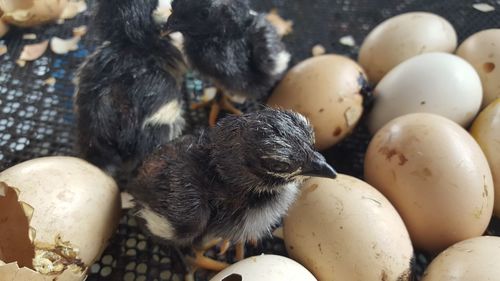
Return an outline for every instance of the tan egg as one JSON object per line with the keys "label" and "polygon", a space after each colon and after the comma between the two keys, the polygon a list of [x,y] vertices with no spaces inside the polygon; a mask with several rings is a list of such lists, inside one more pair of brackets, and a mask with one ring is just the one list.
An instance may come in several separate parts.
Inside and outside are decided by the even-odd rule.
{"label": "tan egg", "polygon": [[442,281],[446,280],[461,281],[476,281],[499,280],[500,276],[500,266],[497,265],[500,258],[500,237],[483,236],[466,240],[458,243],[452,246],[437,256],[429,266],[423,276],[422,281]]}
{"label": "tan egg", "polygon": [[262,255],[258,256],[250,257],[232,265],[219,273],[209,281],[234,281],[238,280],[251,281],[316,281],[317,279],[306,269],[301,265],[293,260],[282,256],[272,255]]}
{"label": "tan egg", "polygon": [[291,69],[277,87],[268,101],[269,106],[294,110],[306,116],[313,125],[316,137],[316,147],[321,150],[331,147],[349,134],[358,122],[363,112],[362,102],[363,98],[360,92],[365,89],[367,82],[363,69],[355,62],[346,57],[337,55],[326,55],[310,58],[300,63]]}
{"label": "tan egg", "polygon": [[405,222],[415,247],[430,252],[438,252],[459,241],[481,235],[486,229],[492,216],[494,193],[492,176],[485,156],[478,144],[462,127],[450,120],[437,115],[426,113],[417,113],[403,116],[395,119],[379,130],[370,143],[365,159],[365,180],[384,194],[394,205]]}
{"label": "tan egg", "polygon": [[68,3],[68,0],[0,0],[0,9],[3,10],[4,14],[1,19],[5,22],[14,25],[22,27],[30,27],[57,20],[60,16]]}
{"label": "tan egg", "polygon": [[377,190],[361,180],[345,175],[340,175],[336,180],[317,178],[312,178],[304,183],[301,195],[293,205],[284,221],[284,237],[287,251],[289,255],[310,270],[319,281],[344,280],[355,281],[378,280],[394,281],[399,280],[409,280],[410,265],[413,255],[413,250],[409,235],[401,218],[389,201]]}
{"label": "tan egg", "polygon": [[493,179],[495,190],[495,198],[494,215],[500,218],[500,98],[490,104],[487,108],[483,110],[474,122],[471,129],[471,133],[481,147],[487,158],[493,175]]}
{"label": "tan egg", "polygon": [[483,107],[485,107],[496,99],[500,97],[500,29],[488,29],[474,34],[464,41],[459,47],[457,51],[457,55],[463,58],[473,65],[480,77],[482,82],[484,92]]}
{"label": "tan egg", "polygon": [[452,25],[445,19],[435,14],[424,12],[412,12],[396,16],[389,19],[376,26],[368,35],[361,46],[358,61],[365,70],[371,83],[377,83],[393,68],[405,60],[423,53],[432,52],[446,52],[451,53],[455,51],[457,44],[457,35]]}
{"label": "tan egg", "polygon": [[114,232],[120,217],[120,202],[119,191],[114,181],[98,168],[80,159],[69,157],[46,157],[23,162],[0,173],[0,258],[6,265],[0,266],[0,276],[17,273],[16,278],[6,280],[18,281],[39,280],[83,280],[89,267],[96,261],[106,246],[108,240]]}

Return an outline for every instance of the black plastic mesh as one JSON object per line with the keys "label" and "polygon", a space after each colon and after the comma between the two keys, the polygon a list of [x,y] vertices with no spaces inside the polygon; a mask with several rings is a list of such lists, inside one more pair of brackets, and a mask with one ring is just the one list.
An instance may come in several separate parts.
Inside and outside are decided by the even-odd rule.
{"label": "black plastic mesh", "polygon": [[[74,88],[72,81],[74,71],[82,60],[91,53],[97,44],[90,35],[85,36],[77,51],[64,55],[56,55],[48,51],[39,59],[22,68],[14,64],[24,45],[57,36],[64,38],[71,36],[72,27],[88,24],[90,12],[86,12],[77,18],[62,25],[51,25],[29,30],[14,30],[0,42],[8,45],[9,53],[0,57],[0,170],[32,158],[53,155],[74,155],[74,118],[72,104]],[[266,11],[276,7],[282,16],[294,20],[294,32],[284,39],[294,56],[293,64],[310,56],[311,48],[320,43],[330,52],[356,57],[360,44],[369,31],[384,19],[404,12],[415,11],[429,11],[444,16],[454,25],[461,41],[468,36],[480,30],[500,27],[500,0],[483,1],[461,0],[440,1],[425,0],[254,0],[255,10]],[[182,280],[184,268],[175,251],[158,245],[143,236],[132,217],[125,213],[117,231],[99,262],[92,266],[88,280],[92,281],[99,280]],[[328,159],[340,172],[362,178],[363,170],[363,158],[370,136],[364,126],[360,125],[350,137],[325,153]],[[263,241],[257,248],[248,247],[248,254],[272,253],[286,255],[282,242],[276,239]],[[187,105],[199,97],[205,85],[192,73],[186,78],[185,88]],[[206,111],[191,112],[187,115],[190,128],[206,125]],[[496,7],[496,11],[484,13],[474,9],[472,5],[478,2],[488,3]],[[352,35],[357,43],[355,47],[345,46],[339,43],[340,37]],[[418,254],[416,272],[422,272],[428,260],[424,255]],[[495,220],[490,228],[489,234],[500,234],[500,224]],[[22,33],[37,33],[37,41],[23,40]],[[46,85],[43,81],[51,77],[56,78],[56,85]],[[256,103],[242,106],[245,111],[257,109]],[[207,280],[205,274],[201,273],[197,280]],[[231,251],[227,258],[231,260]],[[88,1],[91,7],[93,1]]]}

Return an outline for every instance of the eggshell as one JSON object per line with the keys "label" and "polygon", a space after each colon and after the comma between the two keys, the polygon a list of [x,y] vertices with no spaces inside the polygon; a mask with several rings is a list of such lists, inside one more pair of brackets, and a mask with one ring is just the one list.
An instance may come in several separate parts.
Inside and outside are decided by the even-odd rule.
{"label": "eggshell", "polygon": [[481,79],[484,91],[483,107],[485,107],[496,99],[500,97],[500,29],[489,29],[477,33],[471,36],[461,44],[457,51],[457,55],[463,58],[473,65]]}
{"label": "eggshell", "polygon": [[452,246],[436,257],[429,266],[423,276],[422,281],[441,281],[445,280],[462,281],[476,281],[499,280],[500,276],[500,266],[497,265],[500,258],[500,237],[483,236],[463,241]]}
{"label": "eggshell", "polygon": [[[17,190],[20,204],[26,209],[29,216],[29,227],[34,230],[33,236],[35,248],[54,243],[55,238],[60,236],[63,241],[67,241],[79,250],[78,256],[84,264],[84,272],[79,273],[72,270],[66,270],[60,275],[41,275],[26,267],[18,268],[14,261],[2,260],[8,264],[0,267],[0,272],[30,272],[34,274],[43,276],[44,280],[62,280],[63,276],[70,276],[68,280],[84,280],[86,267],[92,265],[101,254],[118,224],[120,213],[120,202],[119,191],[114,181],[98,168],[80,159],[69,157],[46,157],[23,162],[0,173],[0,181]],[[15,281],[28,280],[32,279],[14,279]],[[0,257],[7,253],[0,253]]]}
{"label": "eggshell", "polygon": [[465,127],[469,125],[480,109],[482,97],[482,88],[480,78],[474,69],[469,63],[457,56],[445,53],[429,53],[414,57],[402,63],[388,73],[377,86],[374,93],[376,98],[371,112],[368,118],[369,129],[374,133],[389,121],[399,116],[411,113],[422,112],[434,113],[448,118]]}
{"label": "eggshell", "polygon": [[10,27],[6,23],[1,20],[1,14],[2,14],[0,10],[0,38],[1,38],[9,31]]}
{"label": "eggshell", "polygon": [[245,259],[234,264],[222,271],[212,278],[210,281],[234,281],[238,280],[251,281],[260,281],[264,280],[269,281],[316,281],[316,278],[300,264],[286,257],[274,255],[261,255]]}
{"label": "eggshell", "polygon": [[500,98],[499,98],[488,106],[487,108],[483,110],[474,122],[471,129],[471,133],[481,147],[487,158],[493,175],[493,179],[495,190],[495,201],[494,212],[495,216],[500,217]]}
{"label": "eggshell", "polygon": [[377,133],[370,143],[365,159],[365,179],[384,194],[394,205],[404,220],[413,242],[416,247],[429,252],[438,252],[459,241],[481,235],[486,229],[492,216],[494,193],[492,176],[485,156],[476,142],[466,131],[455,123],[438,115],[423,113],[418,113],[400,117],[390,122]]}
{"label": "eggshell", "polygon": [[399,15],[386,20],[373,29],[368,35],[361,46],[359,57],[359,62],[366,71],[371,82],[376,83],[380,81],[390,70],[402,62],[412,57],[423,53],[432,52],[447,52],[451,53],[455,51],[457,44],[457,36],[453,27],[446,19],[434,14],[423,12],[412,12]]}
{"label": "eggshell", "polygon": [[300,63],[291,69],[277,87],[268,101],[269,106],[287,109],[291,109],[300,113],[307,117],[313,125],[316,137],[316,148],[323,150],[334,145],[350,133],[360,119],[363,109],[362,105],[363,99],[360,93],[367,84],[363,69],[355,62],[346,57],[337,55],[326,55],[310,58]]}
{"label": "eggshell", "polygon": [[286,248],[290,256],[305,266],[321,281],[342,280],[362,281],[367,280],[409,280],[410,265],[413,255],[413,250],[409,235],[401,218],[388,200],[378,191],[363,181],[344,175],[340,175],[336,180],[316,178],[312,178],[304,183],[301,195],[293,205],[284,221],[284,233]]}
{"label": "eggshell", "polygon": [[22,27],[30,27],[57,20],[68,3],[68,0],[0,0],[0,9],[4,11],[4,14],[1,19],[7,23]]}

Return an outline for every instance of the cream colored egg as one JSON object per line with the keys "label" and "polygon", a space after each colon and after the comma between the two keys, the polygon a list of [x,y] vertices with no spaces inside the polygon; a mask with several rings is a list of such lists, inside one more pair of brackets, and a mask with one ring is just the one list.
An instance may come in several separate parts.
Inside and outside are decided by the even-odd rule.
{"label": "cream colored egg", "polygon": [[423,276],[422,281],[442,281],[446,280],[461,281],[491,281],[500,280],[500,266],[497,265],[500,258],[500,237],[483,236],[463,241],[452,246],[437,256],[429,266]]}
{"label": "cream colored egg", "polygon": [[365,177],[368,182],[379,190],[393,203],[405,222],[415,247],[430,252],[438,252],[459,241],[484,234],[492,215],[494,194],[492,176],[485,156],[478,144],[466,131],[455,123],[438,115],[423,113],[404,115],[392,121],[382,128],[372,139],[365,157]]}
{"label": "cream colored egg", "polygon": [[57,20],[60,16],[68,3],[68,0],[0,0],[0,9],[3,10],[4,14],[1,19],[5,22],[14,25],[22,27],[30,27]]}
{"label": "cream colored egg", "polygon": [[[0,260],[8,264],[0,267],[0,277],[4,273],[21,272],[15,281],[36,280],[20,278],[25,275],[38,276],[43,273],[44,280],[83,280],[89,266],[93,264],[107,245],[108,240],[114,232],[120,217],[120,202],[119,191],[114,181],[98,168],[80,159],[69,157],[46,157],[23,162],[0,173],[0,195],[0,199],[12,206],[0,214],[6,218],[0,222],[0,236],[5,238],[1,242]],[[47,258],[57,252],[55,247],[65,249],[66,256],[71,256],[70,265],[62,266]],[[9,227],[2,227],[2,223],[6,223],[15,218],[18,223]],[[26,222],[19,216],[20,205],[26,216]],[[64,275],[72,275],[67,279],[63,279]],[[9,238],[9,233],[15,236]],[[33,267],[39,272],[33,272]],[[81,260],[81,264],[75,260]],[[18,241],[12,243],[7,241]]]}
{"label": "cream colored egg", "polygon": [[409,235],[401,218],[388,200],[378,191],[363,181],[344,175],[340,175],[336,180],[313,178],[304,183],[301,195],[293,205],[284,221],[284,235],[286,247],[289,255],[310,270],[320,281],[343,280],[357,281],[376,280],[394,281],[399,280],[409,280],[410,264],[413,254],[413,250]]}
{"label": "cream colored egg", "polygon": [[494,101],[495,99],[500,98],[500,29],[489,29],[477,33],[471,36],[461,44],[457,51],[457,55],[463,58],[473,65],[480,76],[484,90],[483,107]]}
{"label": "cream colored egg", "polygon": [[411,113],[423,112],[434,113],[448,118],[465,127],[470,125],[480,108],[482,97],[482,88],[480,78],[472,66],[460,57],[445,53],[427,53],[412,58],[399,65],[389,72],[376,87],[374,93],[376,98],[371,112],[368,118],[368,124],[370,131],[374,133],[387,123],[396,117]]}
{"label": "cream colored egg", "polygon": [[493,175],[493,179],[495,190],[495,201],[494,212],[495,216],[500,217],[500,98],[490,104],[487,108],[483,110],[474,122],[471,129],[471,133],[481,147],[487,158]]}
{"label": "cream colored egg", "polygon": [[209,281],[260,281],[264,280],[269,281],[316,281],[317,279],[306,269],[301,265],[293,260],[282,256],[272,255],[262,255],[258,256],[250,257],[232,265],[219,273]]}
{"label": "cream colored egg", "polygon": [[361,92],[367,84],[366,77],[362,68],[357,63],[346,57],[337,55],[326,55],[310,58],[300,63],[291,69],[277,87],[268,101],[269,106],[295,110],[305,116],[311,121],[314,128],[316,139],[316,147],[321,150],[331,147],[349,134],[358,122],[363,112]]}
{"label": "cream colored egg", "polygon": [[446,19],[434,14],[423,12],[412,12],[399,15],[391,18],[381,23],[371,31],[364,41],[361,47],[359,57],[359,62],[366,71],[369,79],[373,83],[377,83],[393,68],[402,62],[414,56],[428,52],[446,52],[451,53],[455,51],[457,44],[457,36],[453,27]]}

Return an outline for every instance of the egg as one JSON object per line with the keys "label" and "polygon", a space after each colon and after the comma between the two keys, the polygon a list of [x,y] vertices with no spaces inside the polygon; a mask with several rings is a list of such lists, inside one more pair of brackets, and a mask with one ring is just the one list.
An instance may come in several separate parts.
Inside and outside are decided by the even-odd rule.
{"label": "egg", "polygon": [[287,251],[289,255],[310,270],[319,281],[344,280],[409,280],[410,270],[410,265],[413,255],[413,250],[408,232],[401,218],[388,200],[377,190],[361,180],[345,175],[339,175],[336,180],[317,178],[312,178],[304,183],[301,195],[291,208],[284,221],[284,237]]}
{"label": "egg", "polygon": [[483,108],[496,99],[500,97],[500,29],[488,29],[474,34],[465,40],[460,46],[457,51],[457,55],[463,58],[472,64],[478,73],[481,79],[484,91]]}
{"label": "egg", "polygon": [[412,12],[399,15],[386,20],[374,28],[368,35],[361,46],[358,61],[367,72],[369,80],[373,83],[377,83],[393,68],[404,61],[420,54],[430,52],[446,52],[451,53],[455,51],[457,44],[457,35],[452,25],[445,19],[435,14],[423,12]]}
{"label": "egg", "polygon": [[362,102],[363,98],[360,92],[364,90],[367,85],[366,76],[363,70],[357,63],[346,57],[337,55],[325,55],[311,58],[304,61],[292,68],[278,85],[267,102],[269,106],[294,110],[306,116],[311,122],[314,128],[317,148],[323,150],[336,144],[350,133],[358,122],[363,112]]}
{"label": "egg", "polygon": [[499,280],[500,274],[500,266],[497,265],[500,258],[500,237],[484,236],[466,240],[458,243],[452,246],[437,256],[428,267],[423,276],[422,281],[436,281],[449,280],[458,281]]}
{"label": "egg", "polygon": [[372,110],[368,118],[368,127],[373,134],[384,125],[396,117],[411,113],[423,112],[434,113],[448,118],[465,127],[469,125],[479,111],[482,99],[482,88],[480,78],[474,69],[469,63],[457,56],[445,53],[429,53],[414,57],[402,63],[388,73],[376,87],[374,92],[375,100]]}
{"label": "egg", "polygon": [[437,115],[425,113],[417,113],[403,116],[391,121],[378,132],[370,142],[365,159],[365,180],[384,194],[394,205],[404,220],[414,244],[418,248],[431,253],[438,252],[459,241],[481,235],[486,229],[492,216],[494,193],[492,175],[485,156],[478,144],[467,131],[448,119]]}
{"label": "egg", "polygon": [[275,255],[261,255],[259,256],[249,257],[230,266],[213,277],[210,281],[260,281],[264,280],[269,281],[316,281],[317,279],[306,269],[298,263],[286,257]]}
{"label": "egg", "polygon": [[[69,157],[46,157],[23,162],[0,173],[0,258],[5,264],[0,267],[0,276],[15,275],[8,281],[49,280],[84,280],[88,269],[102,253],[115,229],[118,224],[121,210],[119,192],[116,183],[108,176],[96,167],[80,159]],[[66,264],[62,264],[54,261],[62,257]],[[55,248],[63,249],[64,255],[57,256],[60,251]]]}
{"label": "egg", "polygon": [[1,38],[9,31],[10,27],[5,22],[1,20],[2,12],[1,10],[0,13],[0,38]]}
{"label": "egg", "polygon": [[57,20],[60,16],[68,3],[68,0],[0,0],[0,8],[4,13],[1,19],[6,23],[22,27],[31,27],[48,22]]}
{"label": "egg", "polygon": [[493,179],[495,190],[495,198],[494,215],[500,218],[500,97],[497,100],[490,104],[487,108],[483,110],[474,122],[471,129],[471,133],[481,147],[487,158],[493,175]]}

